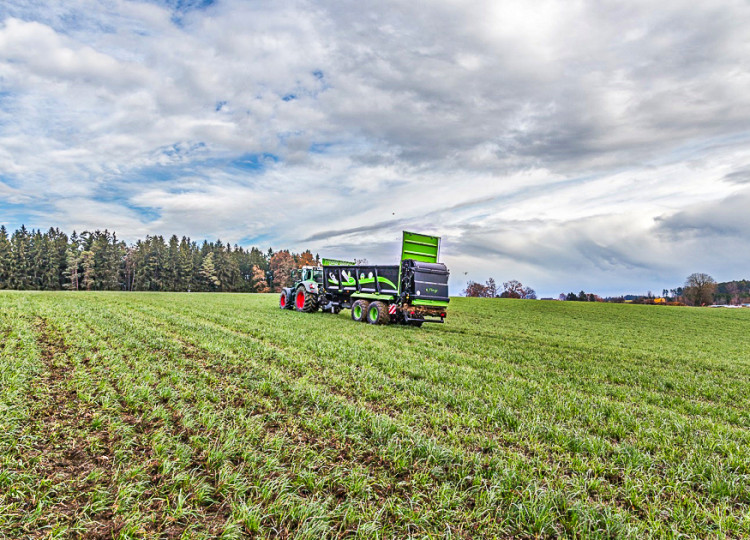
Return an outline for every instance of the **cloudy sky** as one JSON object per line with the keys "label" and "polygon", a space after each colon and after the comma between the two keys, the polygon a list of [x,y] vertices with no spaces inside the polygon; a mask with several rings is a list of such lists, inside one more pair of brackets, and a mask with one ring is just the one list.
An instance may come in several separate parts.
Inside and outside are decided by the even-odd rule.
{"label": "cloudy sky", "polygon": [[306,249],[336,258],[367,257],[371,262],[394,263],[403,228],[443,236],[442,255],[452,272],[452,291],[459,292],[467,280],[518,279],[546,296],[583,289],[606,295],[678,287],[691,272],[707,271],[720,281],[750,277],[750,4],[746,0],[587,1],[448,0],[414,1],[65,0],[4,0],[0,6],[0,222],[11,228],[115,229],[126,241],[152,234],[177,234],[263,247]]}

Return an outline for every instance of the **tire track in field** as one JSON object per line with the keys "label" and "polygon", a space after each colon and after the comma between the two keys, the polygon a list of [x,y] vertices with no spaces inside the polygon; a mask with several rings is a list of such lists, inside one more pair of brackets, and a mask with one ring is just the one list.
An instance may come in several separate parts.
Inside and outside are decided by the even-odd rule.
{"label": "tire track in field", "polygon": [[[55,504],[46,510],[35,531],[29,531],[31,537],[39,538],[48,535],[44,527],[67,526],[75,527],[85,523],[85,532],[72,536],[96,539],[110,538],[119,531],[111,508],[92,513],[86,508],[92,501],[92,491],[99,487],[107,490],[114,498],[115,492],[111,479],[114,468],[114,442],[106,428],[91,429],[95,411],[91,405],[80,400],[76,392],[71,389],[71,375],[75,367],[68,354],[66,344],[50,327],[45,319],[37,318],[35,325],[44,371],[29,399],[39,407],[34,409],[32,417],[36,420],[35,428],[38,441],[35,446],[35,455],[26,456],[34,462],[33,471],[42,479],[50,482]],[[36,506],[30,500],[24,509],[32,513]]]}
{"label": "tire track in field", "polygon": [[[180,538],[188,528],[193,526],[192,519],[183,518],[175,519],[169,516],[169,506],[174,507],[177,503],[173,493],[169,493],[170,479],[160,472],[160,464],[151,445],[154,436],[158,431],[165,432],[183,441],[189,436],[182,430],[170,430],[168,425],[161,422],[148,419],[148,406],[142,403],[129,403],[124,397],[127,389],[109,366],[103,366],[104,377],[100,378],[92,372],[98,364],[87,356],[76,368],[87,374],[90,380],[104,383],[111,391],[119,407],[115,417],[132,431],[128,441],[122,441],[127,446],[113,445],[117,449],[127,451],[131,459],[124,465],[132,471],[142,467],[148,476],[149,484],[143,495],[147,499],[137,501],[143,513],[154,518],[137,524],[140,534],[162,538]],[[201,525],[203,530],[212,537],[217,537],[223,532],[226,521],[230,515],[226,504],[219,505],[213,504],[206,506],[194,503],[193,499],[181,502],[187,510],[202,515]],[[114,525],[104,532],[106,538],[111,538],[128,525],[127,521],[121,514],[114,517]],[[215,477],[208,475],[201,476],[206,482],[215,484]],[[58,337],[57,342],[67,350],[71,346],[64,343],[62,338]],[[89,353],[90,349],[80,348],[80,353]],[[119,437],[115,436],[114,443],[120,443]],[[99,395],[104,392],[101,385],[98,390]],[[112,427],[112,418],[109,418],[109,427]],[[199,466],[199,462],[194,462],[195,467]],[[164,494],[163,499],[158,496]]]}
{"label": "tire track in field", "polygon": [[[169,491],[170,481],[160,470],[160,464],[151,445],[157,432],[164,433],[190,447],[191,437],[199,435],[201,431],[185,426],[181,421],[183,414],[174,407],[169,401],[162,398],[158,401],[169,413],[173,425],[157,420],[148,419],[151,402],[129,402],[125,397],[127,390],[122,377],[118,377],[114,370],[107,369],[104,380],[114,391],[116,400],[122,412],[121,419],[135,430],[139,447],[134,451],[147,463],[150,483],[149,494],[154,495]],[[198,504],[191,498],[186,502],[186,506],[199,513],[201,517],[202,524],[211,537],[219,536],[231,515],[230,502],[225,498],[221,498],[207,505]],[[184,520],[175,522],[168,518],[166,504],[174,505],[175,501],[170,496],[162,500],[154,499],[148,509],[156,515],[154,523],[147,527],[148,532],[169,538],[182,537],[188,524]],[[196,457],[192,457],[190,471],[211,486],[214,495],[218,493],[218,480],[215,473],[207,465],[204,453]],[[92,334],[100,336],[109,349],[119,354],[117,347],[93,326],[87,325]],[[133,373],[140,368],[125,355],[121,355],[123,362]],[[150,387],[155,391],[157,384],[153,383]]]}

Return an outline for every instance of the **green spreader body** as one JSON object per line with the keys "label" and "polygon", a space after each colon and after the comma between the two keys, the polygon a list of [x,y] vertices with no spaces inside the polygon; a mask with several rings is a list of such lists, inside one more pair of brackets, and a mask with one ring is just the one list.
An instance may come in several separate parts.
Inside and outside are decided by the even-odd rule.
{"label": "green spreader body", "polygon": [[314,311],[318,309],[336,314],[342,309],[351,309],[354,320],[378,324],[398,323],[419,326],[425,322],[444,322],[449,301],[448,284],[449,272],[444,264],[438,262],[440,243],[439,237],[404,231],[403,235],[400,265],[362,265],[343,260],[323,259],[320,268],[305,268],[294,287],[282,291],[280,308],[295,308],[301,311]]}

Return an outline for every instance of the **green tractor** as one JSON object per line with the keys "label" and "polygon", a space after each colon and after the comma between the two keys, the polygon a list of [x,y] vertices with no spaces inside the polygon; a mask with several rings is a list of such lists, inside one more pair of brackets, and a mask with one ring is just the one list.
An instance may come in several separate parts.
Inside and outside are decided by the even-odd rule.
{"label": "green tractor", "polygon": [[444,264],[438,262],[440,238],[404,231],[403,236],[401,264],[397,265],[360,265],[347,261],[324,259],[319,267],[306,266],[296,271],[294,286],[283,289],[280,296],[280,308],[308,312],[321,311],[337,314],[342,309],[350,309],[353,320],[377,325],[394,323],[420,326],[426,322],[444,322],[449,301],[448,288],[449,272]]}
{"label": "green tractor", "polygon": [[319,310],[321,297],[320,292],[322,288],[323,276],[323,270],[321,267],[303,266],[305,267],[293,271],[294,283],[292,287],[282,289],[280,300],[280,307],[283,309],[295,309],[302,312],[313,312]]}

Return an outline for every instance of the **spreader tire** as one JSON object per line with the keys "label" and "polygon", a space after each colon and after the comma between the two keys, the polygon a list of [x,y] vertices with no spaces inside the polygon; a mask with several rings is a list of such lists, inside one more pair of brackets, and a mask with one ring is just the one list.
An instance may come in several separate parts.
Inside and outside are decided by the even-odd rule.
{"label": "spreader tire", "polygon": [[357,300],[352,304],[351,311],[351,315],[353,320],[357,322],[365,322],[367,319],[367,310],[369,302],[365,300]]}
{"label": "spreader tire", "polygon": [[294,306],[297,311],[304,312],[312,312],[318,310],[317,298],[307,292],[303,286],[299,286],[295,292],[294,301]]}
{"label": "spreader tire", "polygon": [[378,301],[373,301],[369,306],[367,312],[367,319],[368,323],[376,325],[388,324],[390,320],[390,316],[388,312],[388,306],[382,302]]}

